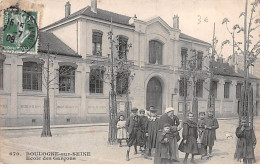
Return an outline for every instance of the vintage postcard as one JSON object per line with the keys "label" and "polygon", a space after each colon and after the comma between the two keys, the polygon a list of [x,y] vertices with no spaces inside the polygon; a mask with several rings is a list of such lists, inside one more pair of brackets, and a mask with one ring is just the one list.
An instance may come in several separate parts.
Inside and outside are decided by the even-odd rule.
{"label": "vintage postcard", "polygon": [[260,94],[259,90],[260,78],[260,30],[260,0],[0,0],[0,163],[7,164],[181,164],[260,164]]}

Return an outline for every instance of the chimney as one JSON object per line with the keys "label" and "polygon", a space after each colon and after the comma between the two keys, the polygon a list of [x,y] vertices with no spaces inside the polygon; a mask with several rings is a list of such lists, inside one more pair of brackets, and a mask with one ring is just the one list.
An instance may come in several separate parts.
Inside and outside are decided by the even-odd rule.
{"label": "chimney", "polygon": [[68,1],[65,6],[65,17],[68,17],[70,15],[70,11],[71,5],[69,1]]}
{"label": "chimney", "polygon": [[97,13],[97,0],[91,0],[91,10],[92,12]]}
{"label": "chimney", "polygon": [[179,29],[179,16],[178,15],[174,15],[173,20],[173,28],[178,29]]}

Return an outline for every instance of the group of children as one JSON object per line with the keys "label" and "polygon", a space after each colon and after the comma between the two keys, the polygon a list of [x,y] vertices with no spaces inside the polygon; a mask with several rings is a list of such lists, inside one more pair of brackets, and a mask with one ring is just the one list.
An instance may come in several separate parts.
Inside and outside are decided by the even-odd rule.
{"label": "group of children", "polygon": [[[134,154],[137,154],[137,146],[140,146],[140,150],[144,155],[145,158],[151,159],[152,149],[155,149],[154,163],[170,163],[179,162],[179,155],[178,151],[185,152],[185,157],[183,163],[187,163],[188,156],[191,154],[191,163],[194,163],[194,155],[201,155],[201,158],[205,157],[210,158],[216,137],[216,131],[219,127],[218,121],[214,116],[212,111],[207,111],[207,118],[205,112],[200,112],[198,122],[195,122],[193,118],[193,113],[189,113],[187,119],[182,122],[182,140],[179,146],[177,142],[181,139],[179,133],[181,129],[179,125],[180,123],[178,117],[174,113],[174,109],[170,107],[166,109],[164,114],[159,119],[157,116],[156,111],[152,105],[149,110],[150,114],[146,118],[144,110],[139,110],[139,115],[137,115],[138,108],[133,108],[130,117],[125,121],[123,115],[120,116],[117,125],[118,130],[117,132],[117,136],[121,148],[122,144],[122,140],[126,140],[128,148],[126,156],[126,160],[129,161],[129,155],[131,146],[134,146]],[[244,163],[252,163],[254,160],[254,149],[256,142],[254,131],[251,130],[243,121],[240,127],[237,128],[236,133],[238,140],[237,148],[235,158],[242,159]]]}

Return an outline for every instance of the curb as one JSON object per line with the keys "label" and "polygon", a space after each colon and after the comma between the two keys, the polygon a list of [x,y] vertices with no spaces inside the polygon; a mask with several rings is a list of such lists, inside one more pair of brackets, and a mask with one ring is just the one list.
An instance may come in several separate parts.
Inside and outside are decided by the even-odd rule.
{"label": "curb", "polygon": [[[102,126],[107,126],[110,124],[106,123],[96,123],[94,124],[78,124],[62,125],[53,125],[50,127],[51,129],[66,128],[82,127],[87,127]],[[42,126],[23,126],[21,127],[0,127],[0,130],[20,130],[35,129],[42,129]]]}

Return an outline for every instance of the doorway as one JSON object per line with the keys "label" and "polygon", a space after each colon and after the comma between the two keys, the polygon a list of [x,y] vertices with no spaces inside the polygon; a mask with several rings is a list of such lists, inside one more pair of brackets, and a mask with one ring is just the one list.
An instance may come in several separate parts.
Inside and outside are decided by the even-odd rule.
{"label": "doorway", "polygon": [[158,111],[157,114],[161,115],[162,113],[162,95],[163,91],[161,82],[160,81],[157,77],[154,77],[150,79],[147,85],[146,96],[146,106],[147,110],[150,106],[154,106]]}

